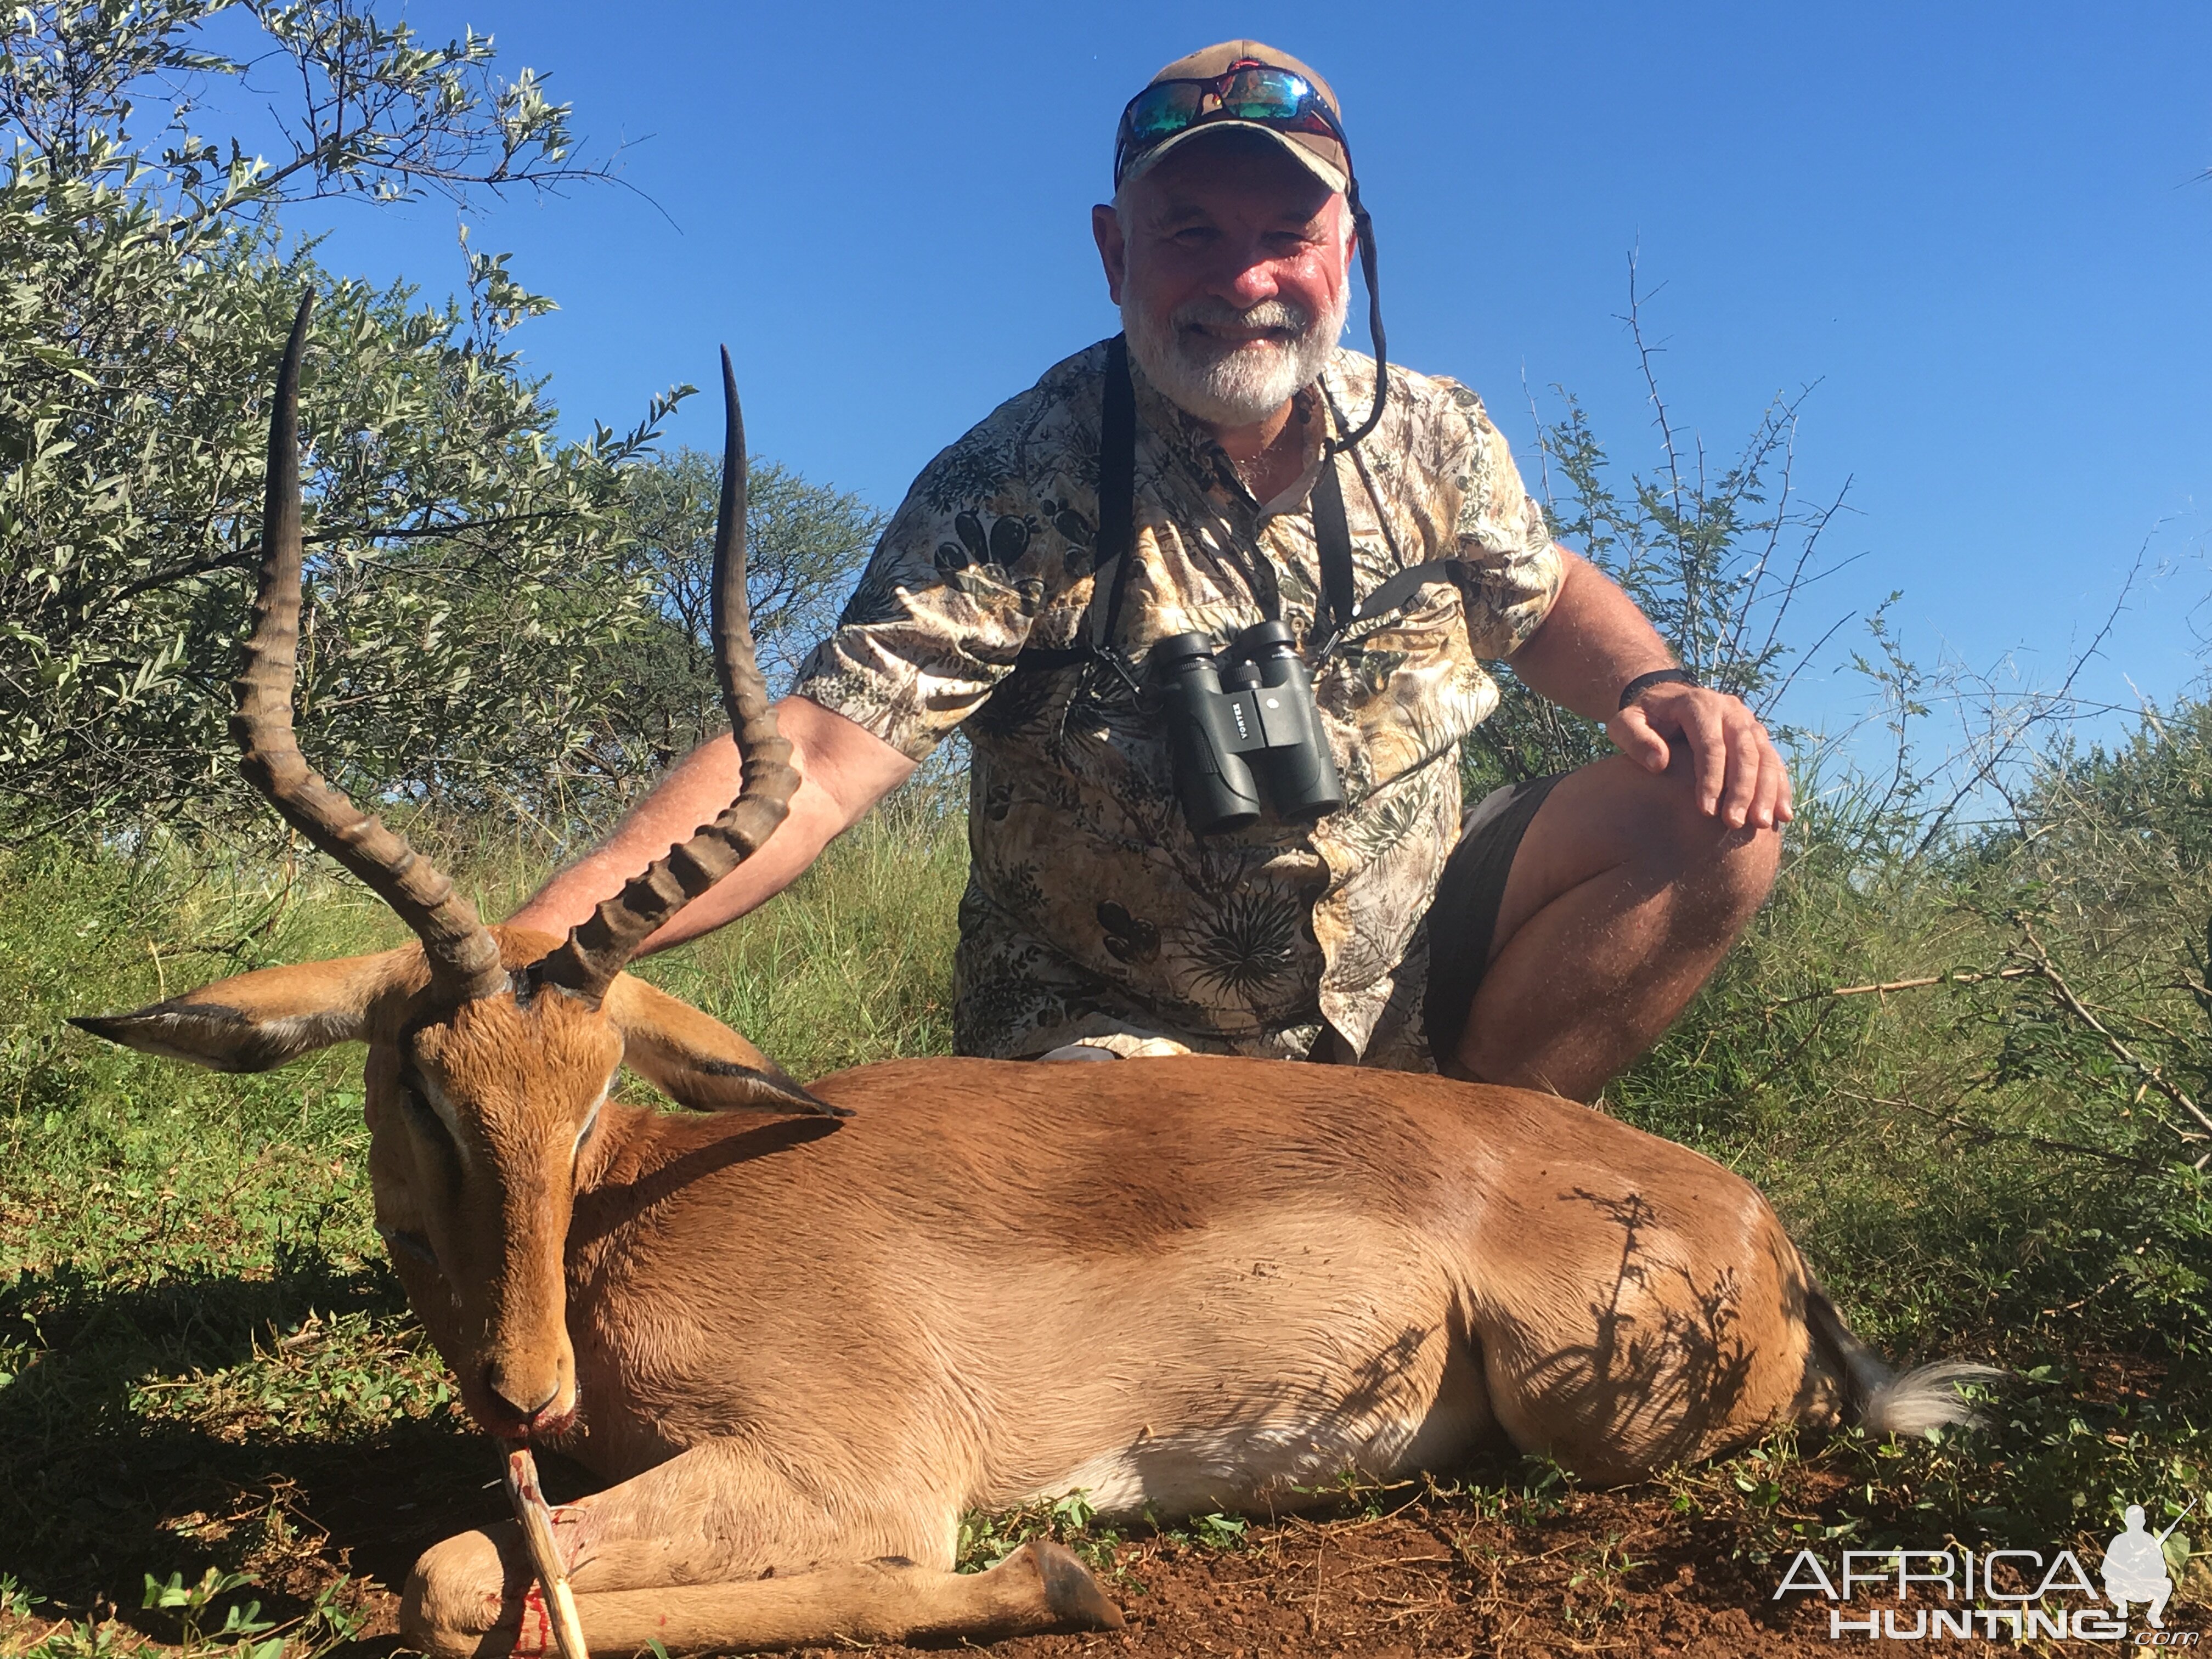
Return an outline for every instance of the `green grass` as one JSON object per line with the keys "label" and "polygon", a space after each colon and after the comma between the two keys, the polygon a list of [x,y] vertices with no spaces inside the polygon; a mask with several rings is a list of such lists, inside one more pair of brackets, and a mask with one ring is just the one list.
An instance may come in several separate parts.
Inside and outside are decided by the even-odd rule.
{"label": "green grass", "polygon": [[955,911],[966,874],[965,831],[956,818],[914,811],[866,822],[834,846],[829,857],[787,895],[745,921],[641,965],[641,974],[742,1031],[786,1069],[803,1079],[894,1055],[948,1053],[951,1045],[951,961],[957,937]]}
{"label": "green grass", "polygon": [[[2212,742],[2181,767],[2162,749],[2148,804],[2094,773],[2045,778],[2050,831],[1911,860],[1883,859],[1817,818],[1799,835],[1778,895],[1726,969],[1662,1046],[1611,1092],[1622,1115],[1706,1151],[1762,1186],[1860,1331],[1900,1358],[1991,1357],[2026,1374],[1996,1392],[1987,1432],[1905,1447],[1848,1436],[1808,1452],[1785,1437],[1721,1465],[1671,1473],[1651,1492],[1722,1552],[1760,1563],[1803,1545],[2101,1540],[2129,1500],[2165,1523],[2212,1468],[2212,1401],[2206,1381],[2212,1210],[2190,1123],[2162,1088],[2201,1102],[2212,1073],[2212,1002],[2202,960],[2212,876],[2183,804],[2212,771]],[[243,968],[386,947],[400,930],[359,891],[309,873],[148,868],[41,848],[0,858],[0,1652],[79,1653],[152,1635],[297,1656],[341,1642],[359,1620],[359,1578],[404,1572],[406,1550],[334,1567],[307,1517],[364,1502],[362,1468],[374,1468],[377,1504],[495,1516],[492,1456],[459,1415],[440,1362],[420,1337],[368,1225],[357,1049],[325,1054],[267,1078],[223,1078],[113,1049],[67,1027],[64,1015],[130,1007]],[[949,1046],[950,963],[966,850],[957,817],[925,811],[880,817],[847,838],[768,911],[644,971],[741,1029],[798,1076]],[[1080,1504],[969,1521],[967,1556],[981,1564],[1042,1529],[1111,1559]],[[1559,1488],[1558,1470],[1519,1464],[1476,1474],[1446,1495],[1472,1513],[1537,1514]],[[478,848],[485,909],[497,915],[541,872]],[[1842,998],[1834,990],[1964,969],[1984,978]],[[1236,1516],[1184,1530],[1206,1546],[1237,1547]],[[220,1632],[252,1601],[266,1631]],[[1591,1584],[1626,1570],[1594,1556]]]}

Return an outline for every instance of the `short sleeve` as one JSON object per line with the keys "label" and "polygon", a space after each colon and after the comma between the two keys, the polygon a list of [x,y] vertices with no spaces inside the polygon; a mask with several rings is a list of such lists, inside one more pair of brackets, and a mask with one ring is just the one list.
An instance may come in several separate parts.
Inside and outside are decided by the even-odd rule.
{"label": "short sleeve", "polygon": [[1435,463],[1457,488],[1456,557],[1469,572],[1464,588],[1471,641],[1479,655],[1496,659],[1509,657],[1541,623],[1557,597],[1565,577],[1565,562],[1554,544],[1542,507],[1528,492],[1504,437],[1490,419],[1477,394],[1455,381],[1438,378],[1434,382],[1449,398]]}
{"label": "short sleeve", "polygon": [[1060,566],[1015,464],[995,418],[975,429],[937,458],[916,481],[881,539],[835,631],[803,664],[793,692],[855,722],[916,762],[927,757],[1011,672]]}

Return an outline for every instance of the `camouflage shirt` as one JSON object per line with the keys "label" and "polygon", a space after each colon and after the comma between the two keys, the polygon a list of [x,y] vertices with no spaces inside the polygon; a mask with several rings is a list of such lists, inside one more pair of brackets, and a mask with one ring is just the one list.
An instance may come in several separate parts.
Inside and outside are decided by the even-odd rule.
{"label": "camouflage shirt", "polygon": [[[1395,368],[1382,424],[1335,465],[1349,521],[1358,594],[1413,566],[1447,561],[1401,610],[1359,623],[1312,676],[1348,805],[1314,826],[1263,819],[1246,830],[1199,839],[1176,803],[1167,737],[1156,708],[1095,665],[1016,668],[1024,647],[1065,647],[1089,636],[1104,344],[1062,362],[933,460],[891,521],[836,631],[808,659],[795,690],[919,760],[959,726],[972,742],[969,880],[961,905],[955,1040],[963,1053],[1018,1058],[1087,1038],[1163,1036],[1198,1050],[1303,1058],[1328,1024],[1364,1063],[1425,1069],[1425,914],[1458,828],[1458,741],[1495,709],[1498,692],[1479,659],[1506,657],[1538,626],[1559,590],[1563,565],[1500,434],[1472,392]],[[1296,410],[1309,460],[1299,483],[1271,503],[1256,501],[1210,433],[1151,387],[1136,365],[1135,552],[1116,641],[1136,664],[1162,636],[1196,629],[1222,641],[1273,612],[1308,641],[1321,586],[1310,496],[1327,434],[1364,416],[1374,386],[1372,359],[1343,349]]]}

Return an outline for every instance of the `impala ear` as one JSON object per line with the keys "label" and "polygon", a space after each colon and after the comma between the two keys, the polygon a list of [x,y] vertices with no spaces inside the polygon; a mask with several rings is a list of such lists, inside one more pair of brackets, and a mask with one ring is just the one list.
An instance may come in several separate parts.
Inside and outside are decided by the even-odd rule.
{"label": "impala ear", "polygon": [[818,1100],[765,1057],[754,1045],[720,1021],[626,972],[611,981],[601,1007],[625,1039],[625,1061],[678,1103],[702,1111],[745,1110],[849,1117],[849,1111]]}
{"label": "impala ear", "polygon": [[368,1010],[381,994],[424,975],[420,947],[410,945],[376,955],[258,970],[218,981],[179,998],[120,1015],[71,1018],[70,1023],[105,1039],[137,1050],[230,1073],[264,1072],[332,1043],[365,1038]]}

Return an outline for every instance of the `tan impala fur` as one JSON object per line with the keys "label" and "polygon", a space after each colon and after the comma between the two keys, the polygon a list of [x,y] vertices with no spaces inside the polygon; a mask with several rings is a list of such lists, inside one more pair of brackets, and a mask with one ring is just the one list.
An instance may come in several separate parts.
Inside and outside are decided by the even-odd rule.
{"label": "tan impala fur", "polygon": [[[1181,1058],[1076,1066],[928,1059],[866,1066],[800,1087],[721,1024],[618,970],[621,959],[715,869],[705,832],[612,903],[568,939],[483,926],[410,852],[363,876],[407,888],[421,944],[378,956],[249,973],[137,1013],[79,1022],[113,1041],[228,1070],[262,1070],[336,1041],[364,1041],[375,1219],[415,1309],[489,1431],[568,1452],[609,1485],[557,1516],[586,1639],[597,1652],[747,1650],[828,1642],[990,1637],[1121,1622],[1085,1570],[1064,1550],[1034,1545],[980,1576],[951,1573],[960,1514],[1083,1491],[1106,1514],[1290,1506],[1347,1469],[1381,1478],[1449,1467],[1488,1444],[1547,1451],[1587,1480],[1623,1481],[1792,1423],[1909,1429],[1961,1419],[1954,1365],[1894,1377],[1843,1328],[1767,1205],[1749,1184],[1697,1154],[1562,1098],[1419,1076],[1274,1061]],[[407,1640],[437,1656],[544,1650],[550,1643],[513,1524],[447,1540],[416,1564],[402,1611]],[[623,1062],[698,1115],[647,1110],[607,1098]],[[741,748],[759,754],[764,715],[732,696]],[[246,749],[289,741],[289,708],[246,737]],[[765,834],[733,806],[717,831],[732,846]],[[323,827],[319,845],[355,858],[367,832]],[[349,802],[313,807],[343,827]]]}

